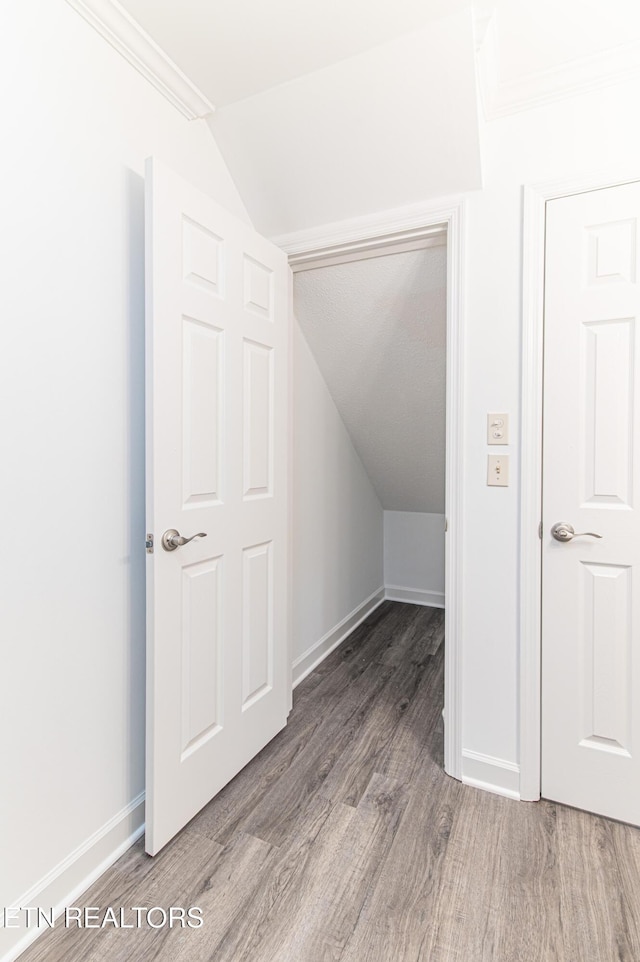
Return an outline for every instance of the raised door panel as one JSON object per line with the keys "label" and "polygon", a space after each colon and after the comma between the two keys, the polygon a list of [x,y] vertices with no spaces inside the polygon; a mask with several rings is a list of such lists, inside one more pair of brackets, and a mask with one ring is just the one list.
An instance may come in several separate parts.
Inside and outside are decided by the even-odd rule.
{"label": "raised door panel", "polygon": [[635,317],[582,323],[583,351],[582,431],[585,469],[581,502],[582,507],[631,507],[633,499],[634,448],[635,354]]}
{"label": "raised door panel", "polygon": [[213,558],[184,566],[182,570],[182,640],[181,681],[182,721],[181,762],[205,743],[214,737],[223,729],[223,654],[224,640],[222,612],[224,591],[222,558]]}
{"label": "raised door panel", "polygon": [[583,726],[579,746],[629,755],[631,747],[631,702],[630,695],[632,639],[631,625],[632,597],[631,570],[629,566],[586,563],[582,563],[582,647],[579,668],[582,678]]}
{"label": "raised door panel", "polygon": [[274,442],[274,374],[275,348],[246,339],[243,343],[244,359],[243,382],[243,495],[245,499],[265,498],[273,496]]}
{"label": "raised door panel", "polygon": [[274,273],[271,268],[245,253],[243,257],[243,296],[245,309],[256,316],[271,322],[274,320],[275,294],[274,279]]}
{"label": "raised door panel", "polygon": [[271,542],[244,548],[243,555],[242,645],[242,710],[246,710],[271,689],[273,676],[274,616],[274,599],[273,546]]}
{"label": "raised door panel", "polygon": [[222,499],[223,423],[225,373],[224,332],[213,326],[188,317],[183,318],[183,505],[214,505]]}
{"label": "raised door panel", "polygon": [[636,241],[637,224],[636,217],[623,220],[616,220],[600,224],[588,225],[586,229],[588,253],[585,261],[586,287],[625,283],[636,283]]}
{"label": "raised door panel", "polygon": [[225,286],[224,257],[224,240],[203,224],[183,214],[182,219],[182,253],[183,277],[186,283],[196,286],[208,294],[224,298]]}

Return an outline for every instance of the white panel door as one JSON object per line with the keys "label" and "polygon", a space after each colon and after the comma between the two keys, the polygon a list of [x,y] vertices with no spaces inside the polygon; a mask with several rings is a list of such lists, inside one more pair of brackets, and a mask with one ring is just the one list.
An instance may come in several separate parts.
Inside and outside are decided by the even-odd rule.
{"label": "white panel door", "polygon": [[[153,855],[182,827],[285,725],[291,698],[287,635],[287,474],[289,379],[288,264],[284,253],[154,160],[147,163],[147,530],[154,535],[154,549],[148,556],[146,850]],[[163,533],[174,529],[183,538],[202,535],[170,551],[163,548]]]}
{"label": "white panel door", "polygon": [[[640,215],[640,184],[635,183],[554,200],[547,204],[544,390],[542,717],[542,793],[546,798],[640,825],[640,414],[638,239]],[[557,541],[550,532],[557,522],[566,522],[576,533],[562,529]]]}

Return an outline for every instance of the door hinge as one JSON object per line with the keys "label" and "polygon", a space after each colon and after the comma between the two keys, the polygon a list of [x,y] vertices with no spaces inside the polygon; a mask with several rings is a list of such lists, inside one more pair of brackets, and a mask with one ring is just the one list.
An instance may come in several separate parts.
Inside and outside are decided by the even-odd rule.
{"label": "door hinge", "polygon": [[543,536],[543,523],[541,520],[538,527],[538,535],[540,540],[542,540]]}
{"label": "door hinge", "polygon": [[153,533],[147,533],[145,545],[147,554],[154,554],[154,537]]}
{"label": "door hinge", "polygon": [[446,516],[445,517],[444,529],[445,533],[448,531],[448,520]]}

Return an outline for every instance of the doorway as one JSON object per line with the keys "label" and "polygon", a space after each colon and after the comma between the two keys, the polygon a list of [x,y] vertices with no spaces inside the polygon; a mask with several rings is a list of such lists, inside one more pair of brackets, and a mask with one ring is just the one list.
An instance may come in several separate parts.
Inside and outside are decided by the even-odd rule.
{"label": "doorway", "polygon": [[460,521],[461,517],[461,494],[459,482],[462,460],[461,423],[462,419],[463,377],[462,332],[463,322],[462,271],[463,262],[464,208],[462,202],[447,208],[424,209],[355,222],[278,240],[289,256],[289,263],[295,273],[306,267],[319,268],[374,256],[415,251],[437,236],[446,236],[446,438],[445,497],[446,529],[444,575],[447,615],[445,686],[445,769],[452,776],[461,777],[461,671],[459,645],[461,630],[460,604],[462,564]]}

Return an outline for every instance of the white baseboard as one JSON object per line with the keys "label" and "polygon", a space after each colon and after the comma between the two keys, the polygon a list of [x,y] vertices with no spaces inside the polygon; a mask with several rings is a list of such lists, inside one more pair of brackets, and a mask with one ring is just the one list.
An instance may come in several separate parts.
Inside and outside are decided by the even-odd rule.
{"label": "white baseboard", "polygon": [[[53,907],[55,919],[59,917],[67,906],[76,905],[81,894],[106,871],[144,832],[144,792],[131,802],[64,859],[27,892],[16,900],[13,907],[35,906],[43,908],[48,914]],[[12,962],[47,929],[35,926],[28,928],[0,928],[0,962]]]}
{"label": "white baseboard", "polygon": [[492,793],[519,800],[520,796],[519,786],[520,778],[520,772],[519,765],[502,759],[463,749],[462,754],[462,782],[466,784]]}
{"label": "white baseboard", "polygon": [[366,599],[319,640],[310,647],[293,662],[292,673],[292,683],[294,688],[315,668],[370,614],[385,600],[385,590],[382,586]]}
{"label": "white baseboard", "polygon": [[385,585],[385,596],[386,600],[401,602],[406,602],[414,604],[440,608],[445,608],[445,597],[444,592],[419,589],[412,589],[394,585]]}

